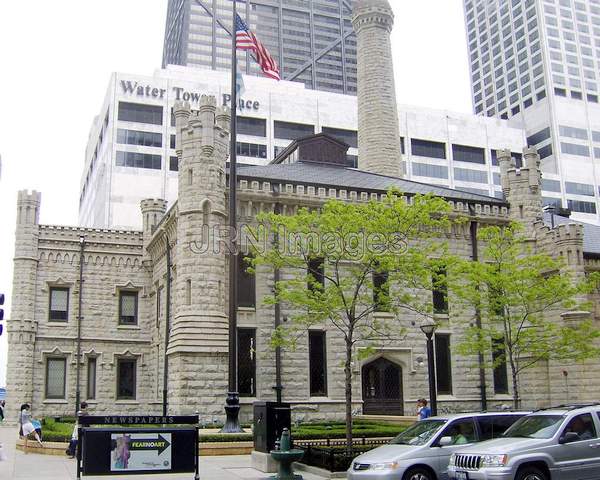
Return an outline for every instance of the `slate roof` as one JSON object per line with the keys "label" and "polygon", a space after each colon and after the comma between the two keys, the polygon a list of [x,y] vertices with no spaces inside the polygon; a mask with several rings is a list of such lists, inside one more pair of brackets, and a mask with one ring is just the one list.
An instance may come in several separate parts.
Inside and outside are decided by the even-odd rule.
{"label": "slate roof", "polygon": [[299,162],[288,164],[251,165],[243,164],[238,164],[237,169],[238,178],[249,180],[279,181],[285,183],[313,185],[317,187],[333,187],[345,189],[353,189],[365,191],[384,192],[393,186],[406,194],[423,194],[430,193],[447,199],[490,204],[500,206],[509,206],[504,200],[496,198],[444,187],[417,182],[409,180],[386,176],[344,167],[308,162],[304,163]]}
{"label": "slate roof", "polygon": [[[582,224],[584,232],[584,240],[583,245],[584,249],[584,253],[595,255],[600,255],[600,226],[583,222],[568,218],[556,215],[554,215],[554,224],[556,225],[572,223]],[[552,221],[550,213],[545,212],[543,220],[545,225],[550,226],[552,225]]]}

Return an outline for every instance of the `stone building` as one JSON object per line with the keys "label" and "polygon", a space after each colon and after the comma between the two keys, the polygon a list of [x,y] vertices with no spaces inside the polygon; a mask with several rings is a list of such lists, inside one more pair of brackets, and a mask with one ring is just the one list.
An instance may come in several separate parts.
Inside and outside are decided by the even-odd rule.
{"label": "stone building", "polygon": [[[76,389],[77,324],[81,316],[81,354],[79,362],[81,398],[91,403],[96,412],[161,412],[165,351],[168,358],[167,388],[170,413],[200,412],[206,422],[222,418],[224,396],[227,389],[227,253],[214,242],[206,249],[206,233],[226,232],[228,111],[216,108],[213,97],[205,97],[198,112],[183,104],[177,108],[180,200],[167,212],[164,200],[146,200],[141,203],[144,231],[101,230],[39,225],[40,193],[19,193],[12,317],[9,322],[8,408],[25,401],[32,402],[37,415],[65,415],[73,412]],[[259,211],[272,211],[278,203],[285,213],[292,213],[302,206],[317,207],[331,197],[356,202],[381,197],[393,185],[408,195],[429,191],[450,200],[456,211],[471,216],[471,223],[504,224],[511,218],[524,222],[533,241],[546,251],[563,255],[578,274],[598,267],[598,227],[574,223],[545,226],[542,220],[539,157],[533,149],[524,150],[525,166],[517,170],[508,154],[499,154],[507,203],[502,200],[347,168],[343,162],[347,147],[324,134],[295,142],[275,163],[265,166],[239,166],[239,222],[252,223]],[[387,346],[355,366],[355,409],[375,413],[411,413],[416,398],[428,395],[425,343],[416,317],[408,314],[394,320],[407,330],[407,336],[399,345]],[[283,398],[294,405],[295,415],[328,418],[343,415],[343,344],[325,324],[309,334],[298,350],[282,352]],[[274,324],[274,310],[260,300],[273,288],[273,272],[258,270],[255,279],[240,273],[239,342],[240,385],[243,418],[249,418],[251,401],[274,398],[275,358],[268,340]],[[472,358],[460,358],[449,348],[461,338],[461,327],[472,315],[467,311],[458,316],[439,313],[436,339],[439,400],[442,408],[455,410],[479,407],[478,371]],[[524,404],[533,407],[565,400],[565,390],[554,371],[565,366],[546,366],[535,373],[534,390],[524,391]],[[467,258],[473,254],[469,223],[446,234],[453,252]],[[488,372],[489,403],[498,405],[510,401],[507,382],[499,382]],[[578,398],[587,400],[598,394],[598,385],[587,381]],[[585,373],[580,367],[569,367],[573,379]],[[79,281],[79,267],[83,257],[83,290]]]}
{"label": "stone building", "polygon": [[[215,97],[203,96],[196,111],[183,102],[175,106],[178,200],[168,209],[164,199],[148,199],[141,202],[142,231],[126,231],[39,225],[40,193],[20,192],[18,200],[12,314],[8,322],[9,354],[7,389],[8,418],[15,418],[17,405],[30,401],[37,416],[74,414],[77,390],[96,412],[160,414],[164,395],[171,415],[199,411],[204,422],[222,421],[228,369],[228,277],[227,252],[220,240],[227,238],[229,110],[217,107]],[[381,199],[393,185],[410,199],[416,193],[432,193],[448,200],[456,212],[470,219],[444,234],[453,254],[472,259],[477,245],[472,236],[479,224],[504,224],[513,219],[524,223],[534,248],[563,257],[576,275],[600,268],[600,228],[556,218],[554,226],[545,226],[542,209],[540,161],[535,149],[524,149],[524,166],[517,168],[509,150],[498,152],[505,200],[403,179],[399,175],[385,176],[389,152],[386,138],[373,141],[368,132],[378,132],[371,124],[393,124],[397,111],[376,107],[376,115],[360,116],[372,157],[361,171],[346,167],[348,146],[324,134],[297,140],[267,166],[238,166],[238,223],[253,224],[259,212],[279,210],[290,215],[302,207],[317,208],[330,198],[353,202]],[[416,398],[429,396],[425,339],[418,326],[423,319],[408,313],[387,319],[408,333],[399,343],[382,345],[354,366],[354,411],[377,414],[412,414]],[[283,400],[292,404],[294,418],[320,419],[344,416],[343,340],[327,324],[311,330],[295,351],[282,351]],[[252,277],[242,267],[238,276],[238,357],[242,420],[249,420],[253,400],[275,400],[275,354],[268,343],[276,321],[274,309],[262,301],[273,289],[274,273],[262,267]],[[442,410],[476,409],[481,406],[479,374],[475,359],[457,356],[453,351],[473,313],[453,311],[452,304],[440,305],[440,292],[420,292],[437,305],[435,342],[438,398]],[[569,400],[588,400],[599,395],[600,386],[591,376],[594,369],[587,366],[543,364],[531,375],[523,392],[524,406],[533,407]],[[505,371],[485,372],[490,409],[510,401],[510,390]],[[385,0],[360,0],[356,9],[365,18],[392,14]],[[579,387],[570,394],[561,374],[564,369]],[[556,321],[577,321],[586,312],[573,312]],[[389,34],[389,18],[378,26]],[[392,68],[382,57],[378,68]],[[282,319],[291,313],[282,308]]]}

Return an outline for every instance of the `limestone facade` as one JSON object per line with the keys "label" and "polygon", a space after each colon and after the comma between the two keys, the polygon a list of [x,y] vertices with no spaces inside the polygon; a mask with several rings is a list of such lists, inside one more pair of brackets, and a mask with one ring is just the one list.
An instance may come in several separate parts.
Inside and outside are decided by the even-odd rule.
{"label": "limestone facade", "polygon": [[[179,200],[170,210],[160,198],[141,202],[142,232],[39,225],[40,193],[19,193],[15,251],[13,310],[9,320],[8,417],[13,419],[20,402],[31,402],[36,416],[73,414],[75,409],[77,324],[81,316],[81,356],[79,360],[81,397],[98,413],[161,413],[166,354],[168,411],[173,414],[199,411],[204,422],[222,421],[227,381],[227,253],[218,242],[206,247],[210,232],[227,237],[227,198],[226,167],[229,111],[217,108],[213,97],[204,97],[199,111],[191,111],[188,104],[178,104],[175,113],[178,128]],[[447,191],[455,212],[469,216],[472,223],[503,224],[514,218],[527,224],[533,247],[566,258],[569,267],[579,274],[600,268],[595,256],[585,252],[583,225],[574,223],[549,228],[541,220],[539,156],[531,149],[524,151],[525,167],[516,170],[508,154],[499,154],[507,203],[486,197],[458,200],[459,192]],[[281,179],[247,175],[242,168],[238,182],[239,223],[253,224],[259,211],[273,211],[278,202],[284,214],[292,214],[301,206],[317,208],[330,198],[357,202],[381,198],[386,192],[354,185],[331,185],[328,189],[317,183],[290,179],[287,165],[280,165]],[[326,332],[327,395],[310,396],[308,339],[295,350],[282,352],[283,399],[292,403],[296,420],[338,418],[344,413],[343,341],[334,330],[323,324],[320,329]],[[402,390],[399,406],[409,415],[417,398],[428,396],[425,340],[418,326],[423,319],[408,312],[391,320],[408,333],[395,344],[383,344],[368,358],[358,361],[353,369],[355,412],[360,412],[363,406],[362,367],[382,357],[399,367]],[[239,308],[238,328],[255,329],[255,395],[241,398],[243,420],[249,420],[253,400],[275,400],[275,355],[268,342],[274,326],[274,309],[262,301],[273,289],[273,272],[260,268],[256,273],[256,307]],[[589,400],[599,395],[600,386],[591,376],[597,361],[584,365],[542,365],[530,374],[523,390],[524,405],[532,408],[568,400]],[[439,396],[441,412],[480,408],[479,375],[475,359],[461,357],[451,351],[449,383],[452,391]],[[450,298],[450,315],[438,315],[439,334],[450,334],[450,346],[460,341],[464,324],[472,321],[472,312],[453,312]],[[444,234],[453,253],[469,259],[473,253],[468,222]],[[65,359],[65,389],[61,399],[48,394],[48,381],[57,382],[48,369],[48,360]],[[50,289],[68,289],[68,309],[65,321],[51,320]],[[135,393],[124,399],[118,388],[121,362],[134,360]],[[123,324],[119,304],[122,291],[137,295],[137,321]],[[495,394],[491,371],[486,376],[490,408],[511,402],[508,393]],[[567,388],[562,371],[586,388]],[[306,163],[299,166],[317,173],[319,166]],[[79,267],[83,259],[83,290],[79,282]],[[89,398],[89,382],[95,384],[93,398]],[[284,318],[293,312],[281,309]],[[348,171],[340,166],[340,177]],[[568,317],[556,321],[577,321]],[[416,292],[424,297],[432,292]],[[83,310],[78,311],[79,295]],[[80,255],[82,237],[84,255]]]}

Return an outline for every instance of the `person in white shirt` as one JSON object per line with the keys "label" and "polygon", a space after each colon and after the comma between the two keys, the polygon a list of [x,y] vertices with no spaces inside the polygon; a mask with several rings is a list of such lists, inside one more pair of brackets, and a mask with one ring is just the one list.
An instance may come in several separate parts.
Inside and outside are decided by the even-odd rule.
{"label": "person in white shirt", "polygon": [[[74,458],[76,454],[77,449],[78,437],[78,419],[77,419],[72,433],[72,437],[67,448],[66,453],[70,458]],[[80,410],[78,415],[87,415],[87,411],[88,405],[86,402],[82,402],[80,406]]]}
{"label": "person in white shirt", "polygon": [[32,423],[32,417],[30,411],[30,405],[25,403],[21,407],[19,416],[20,432],[19,431],[20,436],[24,438],[24,450],[27,454],[28,442],[29,436],[33,433],[35,438],[41,447],[44,446],[41,440]]}

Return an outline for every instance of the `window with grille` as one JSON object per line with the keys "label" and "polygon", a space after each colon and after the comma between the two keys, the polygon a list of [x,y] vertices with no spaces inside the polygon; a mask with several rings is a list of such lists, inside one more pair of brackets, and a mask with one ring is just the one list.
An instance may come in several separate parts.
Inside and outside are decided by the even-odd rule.
{"label": "window with grille", "polygon": [[492,339],[493,374],[494,392],[497,394],[508,394],[508,379],[504,338]]}
{"label": "window with grille", "polygon": [[237,276],[238,280],[238,307],[254,308],[256,305],[256,294],[255,275],[248,271],[250,265],[246,259],[248,255],[241,252],[238,256],[238,272]]}
{"label": "window with grille", "polygon": [[119,325],[137,325],[138,321],[138,292],[124,291],[119,292]]}
{"label": "window with grille", "polygon": [[451,361],[450,338],[450,334],[435,334],[435,366],[436,372],[437,390],[439,394],[452,394],[452,382]]}
{"label": "window with grille", "polygon": [[433,273],[433,288],[432,292],[433,302],[433,312],[439,314],[444,314],[448,313],[447,288],[447,273],[445,268],[441,267]]}
{"label": "window with grille", "polygon": [[50,288],[49,307],[49,321],[67,322],[68,318],[69,296],[69,288],[57,288],[53,287]]}
{"label": "window with grille", "polygon": [[92,400],[96,399],[96,381],[97,363],[97,359],[94,357],[89,357],[87,365],[87,399]]}
{"label": "window with grille", "polygon": [[62,399],[66,398],[66,358],[48,358],[46,362],[46,372],[45,399]]}
{"label": "window with grille", "polygon": [[136,370],[137,362],[135,359],[118,359],[117,364],[117,400],[132,400],[136,398],[136,378],[137,374]]}
{"label": "window with grille", "polygon": [[375,311],[380,312],[384,312],[389,311],[389,297],[388,272],[373,272],[373,300],[375,307]]}
{"label": "window with grille", "polygon": [[251,397],[256,396],[256,329],[250,329],[240,328],[238,331],[238,389],[240,396]]}
{"label": "window with grille", "polygon": [[309,361],[310,383],[310,396],[327,396],[327,378],[326,373],[327,369],[326,346],[326,333],[323,331],[309,331]]}
{"label": "window with grille", "polygon": [[325,281],[324,274],[324,259],[319,257],[309,259],[308,264],[307,272],[309,276],[308,285],[309,290],[313,291],[322,290]]}

